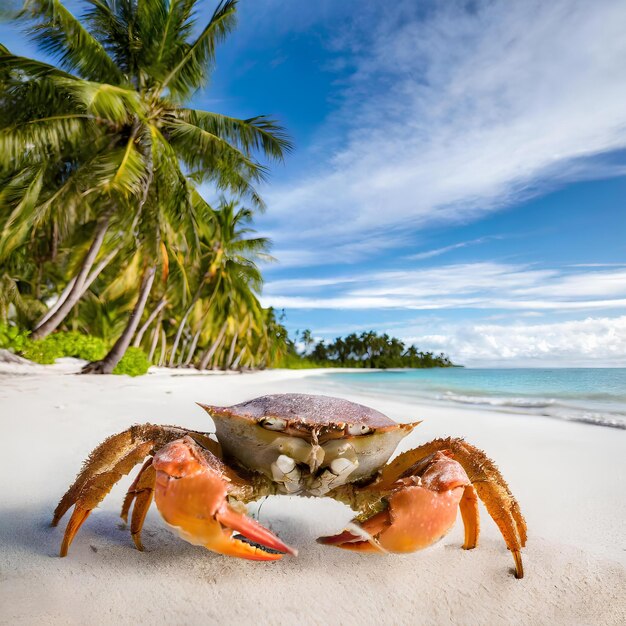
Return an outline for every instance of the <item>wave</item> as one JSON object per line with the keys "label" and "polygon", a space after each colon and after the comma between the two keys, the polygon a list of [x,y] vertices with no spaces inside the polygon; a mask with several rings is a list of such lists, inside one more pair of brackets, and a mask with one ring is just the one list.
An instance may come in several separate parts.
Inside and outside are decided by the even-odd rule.
{"label": "wave", "polygon": [[435,396],[437,400],[468,405],[490,407],[494,409],[503,408],[520,413],[528,413],[570,421],[623,429],[626,429],[626,413],[607,410],[598,410],[593,408],[562,403],[554,399],[531,398],[519,397],[514,398],[504,397],[478,396],[459,395],[452,392],[448,392]]}
{"label": "wave", "polygon": [[418,386],[412,381],[386,380],[384,384],[380,379],[376,380],[371,374],[362,374],[358,376],[336,376],[328,374],[331,384],[341,387],[346,386],[366,394],[402,396],[407,399],[424,401],[431,403],[447,403],[492,411],[499,411],[537,416],[626,430],[626,403],[622,400],[623,393],[605,393],[594,391],[587,393],[566,389],[556,397],[525,395],[490,395],[469,389],[451,391],[444,381]]}
{"label": "wave", "polygon": [[499,406],[519,408],[545,408],[553,405],[557,402],[552,399],[509,398],[476,396],[459,395],[449,391],[438,395],[436,399],[455,402],[465,404],[482,405]]}

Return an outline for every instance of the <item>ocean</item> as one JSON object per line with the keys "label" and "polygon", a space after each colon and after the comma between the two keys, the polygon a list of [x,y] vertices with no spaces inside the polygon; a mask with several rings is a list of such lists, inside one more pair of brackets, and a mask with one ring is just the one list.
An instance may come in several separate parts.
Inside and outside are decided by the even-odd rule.
{"label": "ocean", "polygon": [[421,370],[349,371],[334,371],[324,375],[335,385],[378,395],[389,395],[431,403],[468,406],[494,411],[503,411],[539,415],[569,421],[582,422],[601,426],[626,429],[626,368],[481,369],[477,368],[438,368]]}

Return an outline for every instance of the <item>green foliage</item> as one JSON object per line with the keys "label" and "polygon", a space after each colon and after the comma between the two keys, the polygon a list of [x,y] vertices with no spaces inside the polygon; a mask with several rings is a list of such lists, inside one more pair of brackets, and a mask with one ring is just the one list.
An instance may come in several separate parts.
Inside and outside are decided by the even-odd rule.
{"label": "green foliage", "polygon": [[133,377],[146,374],[150,366],[150,362],[144,352],[139,348],[133,347],[129,347],[126,351],[124,356],[117,365],[113,371],[113,374],[121,375],[125,374]]}
{"label": "green foliage", "polygon": [[[0,349],[8,349],[34,362],[42,364],[53,364],[58,358],[67,357],[73,357],[89,361],[97,361],[103,358],[107,352],[107,345],[103,339],[73,331],[54,333],[41,340],[30,340],[28,332],[11,325],[0,324]],[[148,370],[150,363],[144,352],[139,348],[131,347],[126,351],[125,355],[115,369],[113,374],[126,374],[132,376],[144,375]]]}
{"label": "green foliage", "polygon": [[0,323],[0,349],[7,349],[17,353],[21,352],[28,343],[28,333],[25,331],[20,329],[16,326],[4,324]]}
{"label": "green foliage", "polygon": [[[24,0],[17,23],[46,54],[50,63],[18,56],[0,44],[0,319],[32,329],[68,285],[68,306],[61,305],[36,336],[70,327],[118,346],[105,359],[109,371],[131,339],[130,312],[141,302],[132,319],[142,318],[136,341],[160,364],[240,369],[270,366],[284,351],[284,329],[272,326],[272,317],[257,301],[262,279],[256,261],[268,261],[269,243],[265,238],[248,236],[252,212],[237,202],[260,209],[264,206],[256,188],[268,174],[267,162],[280,162],[292,146],[283,128],[271,117],[257,116],[244,119],[186,107],[188,98],[207,83],[215,62],[217,47],[235,27],[237,0],[216,0],[215,12],[208,16],[201,0],[157,0],[89,3],[81,18],[75,16],[63,0]],[[49,342],[21,346],[35,359],[52,363],[56,357],[80,352],[51,338]],[[217,211],[203,200],[198,190],[201,182],[238,201]],[[148,300],[137,298],[143,275],[150,270],[160,278],[147,286]],[[167,306],[160,317],[148,317],[162,300]],[[71,327],[66,317],[72,309]]]}
{"label": "green foliage", "polygon": [[317,342],[313,340],[310,331],[305,330],[300,337],[305,346],[304,354],[298,355],[293,344],[285,367],[293,368],[312,367],[339,367],[384,369],[391,368],[414,368],[455,367],[446,355],[442,353],[436,355],[431,352],[419,351],[415,345],[406,346],[401,340],[386,334],[379,335],[372,331],[364,332],[359,335],[353,333],[343,338],[339,337],[327,344],[324,340]]}
{"label": "green foliage", "polygon": [[93,361],[103,358],[107,350],[107,346],[102,339],[82,334],[74,331],[54,333],[41,340],[35,341],[29,339],[20,351],[25,358],[41,364],[52,364],[60,357],[73,357]]}
{"label": "green foliage", "polygon": [[284,369],[311,369],[323,367],[333,367],[334,365],[329,362],[318,362],[303,356],[299,355],[292,351],[290,351],[283,355],[275,361],[272,367]]}

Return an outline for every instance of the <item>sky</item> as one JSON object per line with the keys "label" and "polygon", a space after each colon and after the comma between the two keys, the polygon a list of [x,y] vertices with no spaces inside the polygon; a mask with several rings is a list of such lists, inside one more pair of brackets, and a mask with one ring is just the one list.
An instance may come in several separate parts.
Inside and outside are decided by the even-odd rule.
{"label": "sky", "polygon": [[[626,366],[626,37],[626,4],[621,0],[528,0],[454,1],[398,0],[390,4],[369,0],[240,0],[238,28],[218,51],[216,67],[208,88],[194,95],[193,106],[243,117],[269,113],[287,127],[296,147],[283,164],[273,165],[269,179],[261,190],[269,208],[254,221],[259,232],[272,238],[277,262],[264,267],[263,304],[283,311],[290,332],[309,328],[315,337],[327,339],[371,329],[392,334],[425,350],[444,351],[456,362],[471,366]],[[0,25],[0,41],[17,53],[42,57],[13,27]],[[214,3],[203,0],[200,17],[209,16]],[[80,13],[81,2],[74,0],[66,4]]]}

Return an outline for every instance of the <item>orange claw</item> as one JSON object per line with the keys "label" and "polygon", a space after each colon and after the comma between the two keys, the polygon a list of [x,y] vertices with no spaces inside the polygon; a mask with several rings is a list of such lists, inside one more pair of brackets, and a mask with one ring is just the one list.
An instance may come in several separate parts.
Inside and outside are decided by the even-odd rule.
{"label": "orange claw", "polygon": [[[160,512],[167,523],[175,528],[181,537],[192,544],[201,545],[217,553],[253,560],[279,560],[286,553],[297,555],[296,551],[287,545],[262,525],[238,512],[227,503],[228,479],[223,476],[223,464],[214,456],[206,457],[199,452],[196,444],[189,436],[169,444],[156,453],[153,462],[156,473],[155,501]],[[237,531],[240,535],[234,535],[232,531]]]}
{"label": "orange claw", "polygon": [[455,524],[457,510],[465,488],[470,482],[461,466],[443,453],[437,452],[421,462],[419,466],[411,468],[412,475],[398,479],[391,487],[391,491],[386,497],[388,508],[359,523],[355,519],[345,531],[335,536],[318,538],[320,543],[362,552],[389,552],[402,553],[420,550],[440,540]]}

